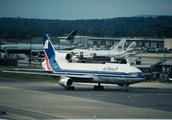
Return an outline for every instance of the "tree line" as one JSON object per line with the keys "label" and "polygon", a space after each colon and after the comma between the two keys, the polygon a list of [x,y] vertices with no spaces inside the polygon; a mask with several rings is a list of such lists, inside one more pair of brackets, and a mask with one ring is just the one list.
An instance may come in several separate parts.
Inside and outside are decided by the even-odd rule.
{"label": "tree line", "polygon": [[163,38],[171,38],[172,36],[172,16],[159,16],[157,17],[122,17],[110,19],[101,19],[79,20],[62,20],[56,19],[58,20],[42,19],[38,19],[16,18],[0,18],[0,38],[5,39],[18,39],[22,40],[31,38],[36,37],[40,37],[44,34],[48,34],[55,37],[59,36],[63,36],[70,33],[73,30],[78,30],[78,35],[85,36],[106,37],[142,37]]}

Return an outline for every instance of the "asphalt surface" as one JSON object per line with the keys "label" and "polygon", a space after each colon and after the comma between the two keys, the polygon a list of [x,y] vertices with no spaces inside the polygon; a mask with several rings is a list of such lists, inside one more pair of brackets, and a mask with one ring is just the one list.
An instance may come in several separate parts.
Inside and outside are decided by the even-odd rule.
{"label": "asphalt surface", "polygon": [[147,118],[151,119],[155,118],[160,118],[164,119],[168,118],[172,119],[172,84],[156,83],[140,83],[132,85],[128,88],[128,92],[126,93],[123,92],[123,88],[116,85],[112,85],[104,84],[105,90],[101,91],[94,91],[92,87],[96,84],[89,84],[75,83],[76,91],[67,91],[57,83],[41,82],[35,82],[29,81],[0,78],[0,111],[7,111],[7,114],[3,115],[0,115],[0,119],[24,120],[33,119],[92,119],[95,114],[97,119],[103,119],[108,118],[112,119],[123,118],[138,118],[143,119]]}

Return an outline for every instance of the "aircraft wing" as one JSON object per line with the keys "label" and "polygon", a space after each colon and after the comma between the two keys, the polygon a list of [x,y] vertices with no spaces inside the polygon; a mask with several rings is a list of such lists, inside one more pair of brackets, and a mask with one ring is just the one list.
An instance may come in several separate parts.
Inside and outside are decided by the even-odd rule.
{"label": "aircraft wing", "polygon": [[13,73],[24,74],[31,75],[32,74],[37,75],[50,76],[55,76],[53,74],[47,73],[42,73],[34,72],[30,72],[16,71],[2,71],[8,73]]}
{"label": "aircraft wing", "polygon": [[27,72],[20,71],[7,71],[9,70],[5,71],[5,70],[2,72],[11,73],[23,74],[32,75],[36,75],[47,76],[62,77],[77,78],[88,78],[88,79],[92,78],[92,75],[60,75],[53,73],[41,73],[44,72],[53,72],[49,70],[45,70],[41,69],[43,70],[37,69],[39,71],[35,72],[28,72],[27,71],[31,71],[36,69],[18,69],[21,70],[27,70],[25,71]]}
{"label": "aircraft wing", "polygon": [[48,70],[40,69],[35,69],[21,68],[0,68],[1,71],[11,71],[9,70],[14,71],[30,71],[43,72],[54,72],[52,70]]}

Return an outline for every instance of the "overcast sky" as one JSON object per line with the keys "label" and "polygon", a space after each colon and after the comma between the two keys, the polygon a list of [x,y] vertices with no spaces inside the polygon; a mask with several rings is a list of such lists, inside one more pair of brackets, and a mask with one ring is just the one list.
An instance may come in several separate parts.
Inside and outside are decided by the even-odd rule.
{"label": "overcast sky", "polygon": [[13,17],[30,18],[51,19],[69,20],[86,19],[101,19],[119,17],[129,17],[137,15],[172,15],[172,0],[0,0],[0,17]]}

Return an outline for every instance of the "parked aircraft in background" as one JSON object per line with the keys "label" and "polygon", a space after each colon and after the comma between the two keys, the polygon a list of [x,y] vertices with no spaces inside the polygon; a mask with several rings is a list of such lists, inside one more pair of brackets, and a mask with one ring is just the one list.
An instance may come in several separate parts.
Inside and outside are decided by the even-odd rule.
{"label": "parked aircraft in background", "polygon": [[[34,56],[38,55],[43,54],[43,45],[41,44],[31,44],[31,47],[30,44],[8,44],[6,45],[1,45],[0,48],[0,52],[4,52],[5,53],[5,57],[9,57],[10,54],[23,53],[27,55],[31,54],[30,53],[30,49],[32,51],[32,55]],[[71,32],[68,37],[64,40],[60,40],[61,44],[59,45],[54,45],[55,50],[71,50],[76,48],[76,46],[73,46],[74,42],[74,40],[73,40],[77,32],[76,30],[75,30]]]}
{"label": "parked aircraft in background", "polygon": [[136,44],[136,42],[132,42],[128,48],[124,51],[124,45],[126,41],[126,39],[122,39],[115,47],[112,47],[114,48],[110,50],[106,50],[92,51],[73,51],[73,53],[77,53],[76,56],[76,57],[80,58],[81,57],[85,58],[100,57],[114,57],[116,59],[123,59],[127,57],[128,56],[135,55],[136,53],[134,52],[134,48]]}
{"label": "parked aircraft in background", "polygon": [[95,83],[98,83],[98,86],[94,86],[95,91],[96,90],[102,90],[105,88],[100,84],[102,83],[117,84],[124,87],[124,92],[127,92],[127,87],[131,84],[137,83],[141,82],[145,80],[145,77],[140,70],[134,67],[123,64],[97,64],[77,63],[70,63],[64,62],[66,58],[69,58],[67,56],[62,58],[61,56],[62,54],[64,55],[66,53],[61,53],[61,55],[56,51],[55,50],[47,34],[43,35],[44,55],[46,61],[45,62],[45,70],[39,70],[42,71],[47,71],[50,73],[39,73],[33,72],[13,71],[5,71],[8,72],[16,73],[35,74],[42,75],[51,76],[56,79],[59,80],[59,85],[63,86],[67,90],[73,90],[76,88],[73,86],[73,82]]}
{"label": "parked aircraft in background", "polygon": [[96,55],[96,57],[110,57],[109,54],[110,53],[120,52],[124,50],[124,46],[126,41],[126,39],[122,39],[119,43],[111,47],[111,50],[89,50],[85,51],[87,50],[81,51],[83,50],[77,51],[76,50],[71,52],[75,53],[76,57],[78,58],[82,57],[87,58],[92,58],[95,53]]}
{"label": "parked aircraft in background", "polygon": [[[67,38],[64,39],[66,40],[60,40],[61,45],[70,45],[68,46],[72,45],[70,44],[75,45],[75,40],[74,39],[77,32],[77,30],[73,30],[67,37]],[[55,50],[56,50],[56,49],[55,48]]]}

